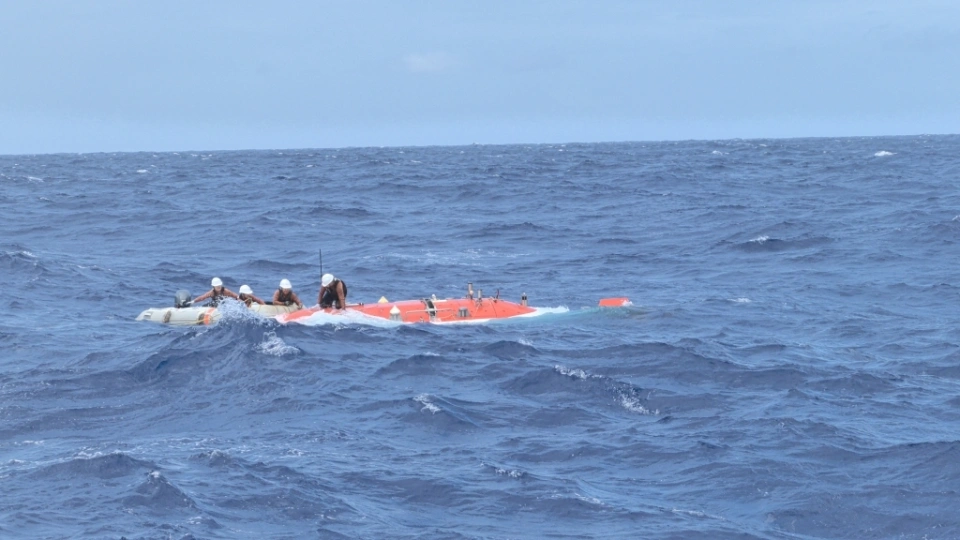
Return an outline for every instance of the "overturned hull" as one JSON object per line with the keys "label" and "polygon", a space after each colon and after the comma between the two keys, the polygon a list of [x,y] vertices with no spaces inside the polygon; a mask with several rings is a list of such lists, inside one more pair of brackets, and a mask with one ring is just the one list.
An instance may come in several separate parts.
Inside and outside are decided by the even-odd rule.
{"label": "overturned hull", "polygon": [[[383,301],[373,304],[359,304],[349,305],[343,310],[313,307],[278,315],[276,319],[282,323],[302,321],[320,312],[332,315],[348,316],[358,314],[401,323],[436,323],[479,322],[531,316],[538,310],[523,303],[517,303],[495,298],[476,299],[468,298],[444,299],[428,298],[417,300],[409,300],[393,302]],[[600,301],[600,307],[617,307],[630,305],[628,298],[607,298]]]}

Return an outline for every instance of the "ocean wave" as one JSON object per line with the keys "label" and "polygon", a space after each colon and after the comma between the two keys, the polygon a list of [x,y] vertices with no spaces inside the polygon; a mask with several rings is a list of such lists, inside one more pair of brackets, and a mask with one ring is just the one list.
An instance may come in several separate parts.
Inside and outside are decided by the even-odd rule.
{"label": "ocean wave", "polygon": [[430,399],[430,396],[427,394],[422,394],[414,398],[414,400],[422,405],[421,412],[425,411],[430,413],[435,414],[442,410],[434,404]]}
{"label": "ocean wave", "polygon": [[299,354],[300,350],[293,346],[286,344],[283,339],[279,338],[275,332],[265,332],[263,341],[256,345],[256,350],[262,354],[279,357],[290,355]]}
{"label": "ocean wave", "polygon": [[[952,182],[957,176],[958,136],[544,145],[491,145],[323,150],[0,156],[0,278],[6,315],[0,322],[0,476],[8,504],[0,536],[233,537],[241,530],[272,537],[503,537],[636,536],[638,522],[654,537],[845,537],[954,536],[960,528],[951,497],[957,471],[958,341],[952,300],[958,289],[950,255],[960,238]],[[524,291],[538,308],[533,318],[452,326],[317,316],[300,326],[261,319],[228,302],[225,319],[210,327],[172,327],[133,320],[146,306],[170,306],[176,289],[206,290],[213,275],[269,295],[283,276],[310,302],[320,273],[316,250],[323,248],[324,268],[349,281],[352,299],[464,296],[466,284],[516,300]],[[600,309],[596,300],[622,292],[644,309]],[[268,204],[279,182],[286,192],[282,201]],[[879,157],[877,146],[898,149]]]}
{"label": "ocean wave", "polygon": [[59,479],[71,477],[93,477],[101,479],[112,479],[141,473],[146,470],[152,470],[156,468],[156,464],[133,458],[121,452],[113,452],[108,454],[89,457],[80,457],[45,466],[32,473],[33,477],[40,479],[55,478]]}
{"label": "ocean wave", "polygon": [[776,252],[807,249],[820,247],[833,243],[835,239],[825,236],[786,238],[777,238],[764,235],[762,235],[735,245],[738,250],[749,252]]}
{"label": "ocean wave", "polygon": [[152,471],[146,475],[146,479],[136,487],[133,494],[122,498],[122,503],[126,506],[142,506],[154,511],[168,511],[173,509],[188,510],[197,510],[197,504],[185,492],[174,485],[158,471]]}

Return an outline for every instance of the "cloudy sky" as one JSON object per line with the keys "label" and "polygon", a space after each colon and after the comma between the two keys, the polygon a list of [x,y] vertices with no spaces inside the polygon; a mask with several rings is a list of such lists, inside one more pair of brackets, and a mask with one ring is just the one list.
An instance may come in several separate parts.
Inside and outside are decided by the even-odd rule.
{"label": "cloudy sky", "polygon": [[952,0],[491,0],[189,1],[4,1],[0,22],[0,154],[64,152],[312,148],[503,143],[534,143],[942,133],[960,133],[960,2]]}

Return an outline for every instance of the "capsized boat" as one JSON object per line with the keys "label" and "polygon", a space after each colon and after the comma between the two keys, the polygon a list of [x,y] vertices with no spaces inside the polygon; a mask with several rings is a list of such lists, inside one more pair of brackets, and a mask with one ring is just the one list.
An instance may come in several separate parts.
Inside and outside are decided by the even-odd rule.
{"label": "capsized boat", "polygon": [[[148,321],[178,326],[211,325],[217,323],[222,315],[218,308],[207,306],[192,306],[189,301],[192,297],[185,291],[178,291],[175,296],[175,307],[149,308],[143,311],[135,320],[140,321]],[[247,309],[266,318],[273,318],[279,315],[292,313],[298,311],[299,307],[295,305],[281,305],[252,303]]]}
{"label": "capsized boat", "polygon": [[[468,284],[468,297],[439,299],[435,295],[428,298],[390,302],[383,298],[372,304],[348,304],[344,310],[329,308],[312,307],[277,315],[276,320],[282,323],[301,322],[318,313],[322,313],[347,317],[361,315],[402,323],[453,323],[480,322],[531,316],[538,314],[538,308],[528,306],[526,294],[521,297],[520,303],[512,302],[497,297],[483,298],[482,291],[474,298],[472,284]],[[599,303],[599,307],[621,307],[631,305],[629,299],[624,297],[602,299]]]}

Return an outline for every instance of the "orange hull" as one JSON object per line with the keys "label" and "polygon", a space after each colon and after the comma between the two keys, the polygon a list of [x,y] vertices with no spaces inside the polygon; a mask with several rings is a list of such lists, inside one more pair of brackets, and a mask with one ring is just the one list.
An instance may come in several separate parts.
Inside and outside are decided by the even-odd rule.
{"label": "orange hull", "polygon": [[[462,298],[458,299],[433,299],[411,300],[370,304],[360,304],[348,305],[345,310],[339,311],[332,308],[307,308],[290,313],[277,315],[276,319],[281,323],[294,322],[307,318],[319,312],[334,314],[352,312],[387,320],[405,323],[431,322],[436,323],[495,320],[519,317],[533,313],[537,310],[525,305],[495,298],[474,299]],[[608,298],[600,301],[600,307],[617,307],[629,305],[628,298]]]}

